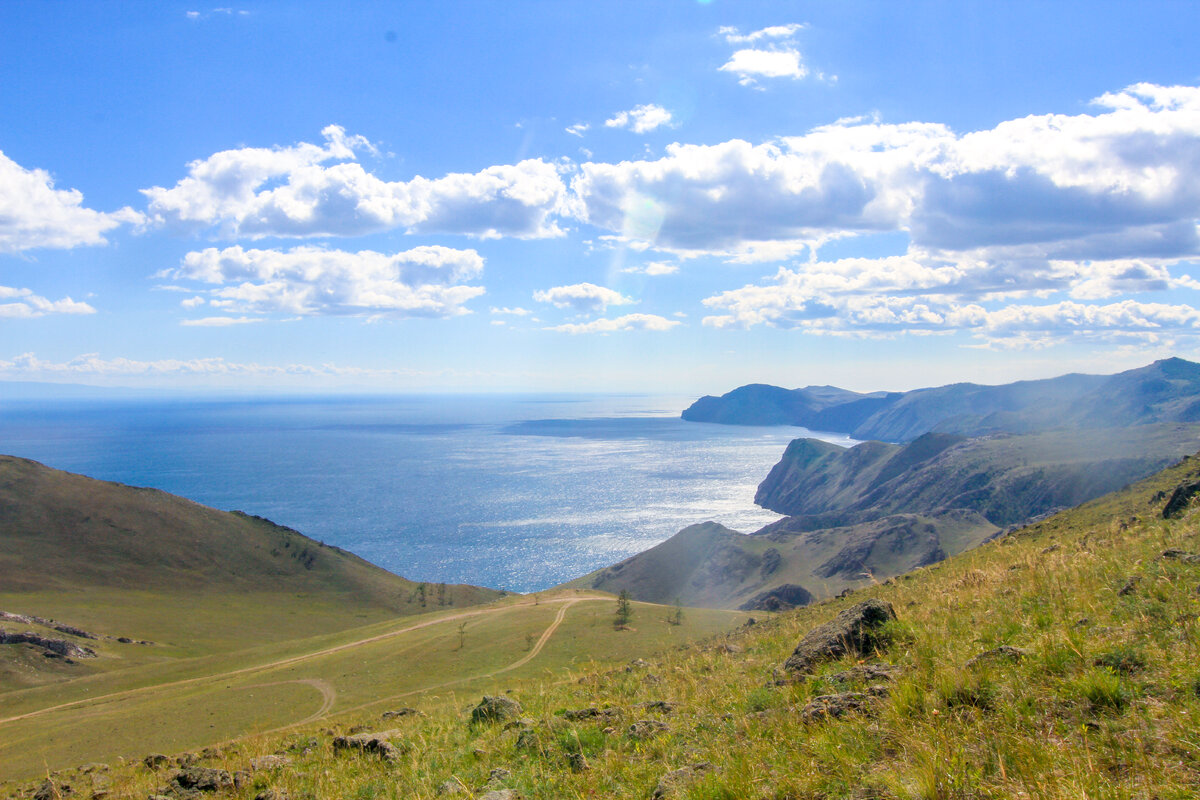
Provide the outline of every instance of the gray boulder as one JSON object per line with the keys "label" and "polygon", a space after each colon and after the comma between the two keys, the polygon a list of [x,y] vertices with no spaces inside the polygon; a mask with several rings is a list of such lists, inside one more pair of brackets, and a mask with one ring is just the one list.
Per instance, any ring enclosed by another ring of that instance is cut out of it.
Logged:
{"label": "gray boulder", "polygon": [[495,723],[520,716],[522,709],[518,702],[506,696],[489,696],[485,695],[480,702],[472,711],[471,719],[472,723]]}
{"label": "gray boulder", "polygon": [[802,639],[784,665],[785,670],[800,673],[808,673],[818,662],[839,658],[847,654],[865,656],[886,648],[887,642],[882,633],[883,625],[897,617],[891,604],[877,599],[869,599],[860,602],[842,611],[835,619],[812,630]]}

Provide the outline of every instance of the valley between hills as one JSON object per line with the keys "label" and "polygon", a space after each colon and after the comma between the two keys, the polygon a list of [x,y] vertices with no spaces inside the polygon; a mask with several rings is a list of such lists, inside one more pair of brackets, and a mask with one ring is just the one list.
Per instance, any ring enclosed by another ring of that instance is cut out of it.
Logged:
{"label": "valley between hills", "polygon": [[[841,448],[811,439],[796,439],[759,488],[757,503],[787,516],[752,535],[699,523],[644,553],[552,590],[529,595],[406,580],[266,519],[210,509],[164,493],[93,480],[13,457],[0,457],[0,708],[0,795],[15,797],[196,797],[276,798],[473,796],[490,798],[615,797],[1193,797],[1200,788],[1199,726],[1200,546],[1193,503],[1200,488],[1200,365],[1172,359],[1115,376],[1080,376],[1001,387],[962,385],[895,395],[857,395],[828,387],[748,387],[696,402],[684,418],[719,424],[792,424],[888,439]],[[832,649],[814,650],[808,633],[836,619],[844,626]],[[628,624],[614,625],[615,593],[634,598]],[[853,615],[887,606],[878,618]]]}

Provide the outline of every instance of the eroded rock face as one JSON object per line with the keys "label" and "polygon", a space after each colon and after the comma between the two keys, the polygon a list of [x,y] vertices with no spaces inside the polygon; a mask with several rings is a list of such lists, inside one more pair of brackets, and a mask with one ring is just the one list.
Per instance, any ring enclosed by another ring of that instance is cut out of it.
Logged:
{"label": "eroded rock face", "polygon": [[891,603],[872,598],[858,603],[842,611],[835,619],[812,630],[802,639],[784,665],[785,670],[798,673],[808,673],[818,662],[839,658],[845,655],[868,655],[885,648],[887,643],[882,634],[882,628],[888,622],[897,618]]}
{"label": "eroded rock face", "polygon": [[519,716],[522,709],[518,702],[506,696],[489,696],[485,695],[480,702],[472,711],[471,719],[472,723],[495,723]]}

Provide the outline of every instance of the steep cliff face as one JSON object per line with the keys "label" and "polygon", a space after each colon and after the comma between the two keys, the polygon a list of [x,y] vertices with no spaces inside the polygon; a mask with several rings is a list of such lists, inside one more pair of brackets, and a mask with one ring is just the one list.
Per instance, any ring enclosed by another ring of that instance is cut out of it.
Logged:
{"label": "steep cliff face", "polygon": [[1059,508],[1070,507],[1149,475],[1193,450],[1200,444],[1200,426],[1178,424],[1095,430],[1083,435],[1071,430],[1020,436],[1000,435],[967,439],[947,434],[927,433],[905,446],[868,442],[847,449],[809,439],[794,441],[757,490],[756,503],[779,513],[801,518],[793,527],[808,527],[859,522],[899,513],[922,513],[959,508],[977,512],[996,525],[1014,524]]}

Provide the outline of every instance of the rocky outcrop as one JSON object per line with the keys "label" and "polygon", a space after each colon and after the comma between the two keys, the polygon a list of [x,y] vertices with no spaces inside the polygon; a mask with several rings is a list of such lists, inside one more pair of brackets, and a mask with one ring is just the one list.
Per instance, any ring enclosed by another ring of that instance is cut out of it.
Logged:
{"label": "rocky outcrop", "polygon": [[404,751],[404,747],[396,743],[401,735],[401,731],[394,730],[379,732],[368,732],[338,736],[333,739],[332,745],[334,753],[346,751],[375,754],[387,761],[393,761],[400,757]]}
{"label": "rocky outcrop", "polygon": [[887,640],[882,630],[886,623],[897,618],[891,603],[872,598],[858,603],[844,610],[833,620],[812,630],[802,639],[784,665],[785,670],[796,673],[807,673],[819,662],[849,655],[867,656],[886,648]]}
{"label": "rocky outcrop", "polygon": [[68,658],[96,658],[96,652],[90,648],[84,647],[64,639],[46,637],[30,631],[20,632],[10,632],[0,628],[0,644],[18,644],[27,643],[43,649],[47,655]]}
{"label": "rocky outcrop", "polygon": [[1163,519],[1172,519],[1182,516],[1197,494],[1200,494],[1200,482],[1181,485],[1175,488],[1163,509],[1162,514]]}

